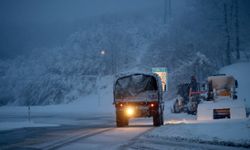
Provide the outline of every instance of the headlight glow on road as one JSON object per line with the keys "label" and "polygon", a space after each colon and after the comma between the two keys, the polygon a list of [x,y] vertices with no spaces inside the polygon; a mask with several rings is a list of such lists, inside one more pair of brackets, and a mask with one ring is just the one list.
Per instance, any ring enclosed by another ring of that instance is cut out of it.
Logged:
{"label": "headlight glow on road", "polygon": [[135,115],[134,114],[134,109],[132,107],[128,107],[126,110],[126,114],[129,116]]}
{"label": "headlight glow on road", "polygon": [[166,124],[188,124],[195,123],[195,120],[189,120],[184,119],[180,120],[168,120],[167,119]]}

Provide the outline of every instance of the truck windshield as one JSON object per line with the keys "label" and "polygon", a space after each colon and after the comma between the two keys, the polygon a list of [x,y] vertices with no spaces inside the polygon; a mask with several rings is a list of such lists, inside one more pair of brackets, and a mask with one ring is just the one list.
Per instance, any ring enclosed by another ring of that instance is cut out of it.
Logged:
{"label": "truck windshield", "polygon": [[140,95],[143,95],[143,93],[152,92],[154,92],[158,90],[156,78],[152,76],[139,74],[140,75],[134,75],[123,77],[117,80],[115,86],[115,97],[116,99],[132,97],[136,97]]}

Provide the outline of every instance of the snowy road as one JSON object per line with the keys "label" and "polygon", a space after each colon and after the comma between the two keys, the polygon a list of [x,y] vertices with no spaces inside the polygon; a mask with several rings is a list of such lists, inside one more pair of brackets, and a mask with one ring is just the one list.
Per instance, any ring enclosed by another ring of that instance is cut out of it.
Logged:
{"label": "snowy road", "polygon": [[[218,145],[213,145],[213,143],[194,143],[189,141],[174,139],[176,138],[170,139],[159,138],[146,135],[159,128],[155,128],[152,126],[152,122],[151,118],[147,119],[140,119],[132,120],[129,127],[121,128],[115,128],[114,115],[104,117],[102,116],[97,116],[85,118],[84,124],[76,125],[66,125],[54,127],[25,128],[0,132],[0,149],[3,150],[11,149],[32,150],[67,150],[71,149],[78,150],[87,149],[98,150],[102,149],[107,150],[124,150],[145,149],[149,150],[174,149],[186,149],[184,150],[193,149],[210,149],[214,150],[219,149],[223,150],[226,149],[247,149],[240,147],[233,147]],[[95,119],[98,119],[98,122],[94,122]]]}
{"label": "snowy road", "polygon": [[124,128],[115,128],[114,115],[109,116],[97,116],[91,117],[81,118],[83,124],[75,125],[66,125],[54,127],[25,128],[18,129],[0,132],[0,149],[41,149],[45,150],[54,149],[60,149],[64,150],[69,149],[122,149],[127,148],[129,143],[136,140],[139,136],[153,129],[152,123],[151,119],[138,119],[130,122],[130,127]]}
{"label": "snowy road", "polygon": [[[200,126],[203,130],[203,126],[214,126],[213,129],[215,129],[223,123],[207,124],[182,124],[176,125],[166,124],[165,126],[158,128],[152,127],[152,118],[144,119],[135,119],[130,122],[130,127],[120,128],[115,128],[115,119],[114,114],[93,115],[84,115],[76,117],[63,116],[59,117],[57,116],[44,116],[42,115],[33,117],[33,121],[38,124],[41,123],[60,124],[60,126],[56,126],[30,127],[0,131],[0,150],[14,150],[18,149],[37,150],[66,150],[71,149],[78,150],[87,149],[98,150],[102,149],[113,150],[124,150],[145,149],[149,150],[174,149],[224,149],[247,149],[242,147],[232,147],[221,145],[211,142],[205,142],[194,141],[180,140],[181,138],[176,138],[176,135],[181,134],[180,135],[188,133],[185,129],[194,128],[194,132],[198,131]],[[234,122],[227,122],[227,127],[231,124],[234,126]],[[248,125],[248,121],[241,123]],[[2,116],[1,121],[6,120]],[[12,121],[16,120],[15,116]],[[167,119],[164,123],[168,123]],[[204,127],[204,129],[210,129],[205,127]],[[196,135],[189,135],[192,137]],[[19,118],[24,118],[23,117],[19,116]]]}

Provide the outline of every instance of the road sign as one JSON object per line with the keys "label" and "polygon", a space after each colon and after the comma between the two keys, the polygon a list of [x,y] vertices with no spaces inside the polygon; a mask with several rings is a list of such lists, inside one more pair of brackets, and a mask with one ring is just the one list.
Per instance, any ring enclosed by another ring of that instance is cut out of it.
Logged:
{"label": "road sign", "polygon": [[152,72],[158,74],[160,77],[161,78],[163,91],[168,91],[168,72],[167,68],[163,67],[158,67],[156,68],[152,68]]}

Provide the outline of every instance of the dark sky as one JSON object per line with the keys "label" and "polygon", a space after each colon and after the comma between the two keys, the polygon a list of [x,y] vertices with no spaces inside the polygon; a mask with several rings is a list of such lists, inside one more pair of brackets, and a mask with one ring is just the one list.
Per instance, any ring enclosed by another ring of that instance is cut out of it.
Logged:
{"label": "dark sky", "polygon": [[61,44],[68,36],[80,27],[76,25],[78,21],[83,21],[88,18],[93,18],[100,15],[119,14],[129,14],[138,13],[159,7],[163,4],[163,0],[0,0],[0,58],[11,58],[35,48],[44,47],[52,47]]}

